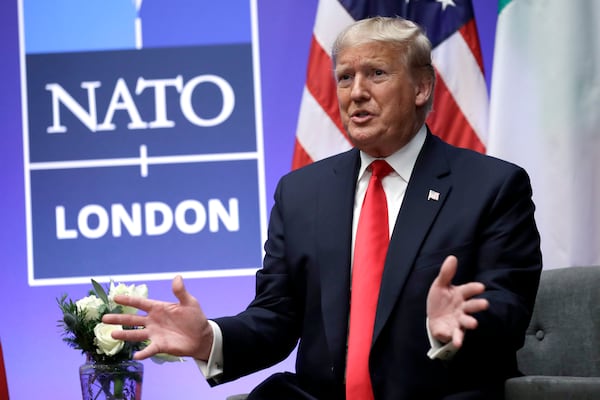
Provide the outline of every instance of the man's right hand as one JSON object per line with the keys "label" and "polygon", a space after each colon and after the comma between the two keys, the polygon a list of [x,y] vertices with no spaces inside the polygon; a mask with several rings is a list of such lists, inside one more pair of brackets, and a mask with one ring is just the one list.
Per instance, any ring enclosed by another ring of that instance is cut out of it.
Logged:
{"label": "man's right hand", "polygon": [[107,314],[102,318],[103,323],[144,328],[120,330],[112,332],[113,338],[128,341],[150,341],[148,346],[134,355],[134,359],[142,360],[160,353],[166,353],[174,356],[189,357],[204,361],[208,360],[213,342],[213,332],[203,311],[198,301],[186,290],[181,276],[176,276],[172,283],[172,289],[179,302],[173,303],[123,295],[115,296],[114,300],[117,304],[134,307],[145,312],[147,315],[123,314]]}

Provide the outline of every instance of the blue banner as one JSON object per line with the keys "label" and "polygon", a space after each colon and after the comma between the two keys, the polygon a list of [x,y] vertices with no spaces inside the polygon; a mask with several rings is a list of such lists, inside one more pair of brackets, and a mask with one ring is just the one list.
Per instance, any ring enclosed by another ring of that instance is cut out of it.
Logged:
{"label": "blue banner", "polygon": [[[256,19],[251,2],[236,0],[231,12],[223,12],[224,3],[204,2],[154,2],[92,1],[78,4],[74,10],[70,1],[58,1],[50,7],[40,0],[28,0],[24,2],[25,88],[24,132],[28,227],[29,285],[61,284],[125,278],[129,280],[170,279],[174,273],[197,277],[253,274],[261,264],[266,228],[265,197],[256,34]],[[226,20],[216,21],[216,15],[228,15]]]}

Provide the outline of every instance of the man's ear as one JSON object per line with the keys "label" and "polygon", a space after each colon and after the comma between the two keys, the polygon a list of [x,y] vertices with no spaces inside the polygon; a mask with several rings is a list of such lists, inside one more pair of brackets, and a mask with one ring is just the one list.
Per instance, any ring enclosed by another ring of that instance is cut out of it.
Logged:
{"label": "man's ear", "polygon": [[425,105],[428,101],[432,95],[434,83],[433,77],[429,73],[423,72],[419,74],[419,75],[416,81],[415,90],[415,106],[421,107]]}

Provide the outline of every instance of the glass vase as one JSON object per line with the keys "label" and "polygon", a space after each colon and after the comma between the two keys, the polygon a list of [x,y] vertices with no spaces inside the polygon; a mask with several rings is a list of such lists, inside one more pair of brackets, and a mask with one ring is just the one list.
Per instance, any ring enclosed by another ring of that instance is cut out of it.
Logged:
{"label": "glass vase", "polygon": [[111,364],[103,364],[89,361],[79,367],[82,396],[82,400],[141,400],[143,373],[143,364],[136,361],[127,361]]}

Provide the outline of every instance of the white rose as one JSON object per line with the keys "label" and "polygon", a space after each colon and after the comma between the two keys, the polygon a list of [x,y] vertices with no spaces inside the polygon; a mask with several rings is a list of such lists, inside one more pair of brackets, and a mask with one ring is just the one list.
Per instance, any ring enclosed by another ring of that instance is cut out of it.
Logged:
{"label": "white rose", "polygon": [[79,312],[86,311],[86,320],[95,320],[100,318],[100,307],[104,305],[101,299],[94,295],[90,295],[79,300],[75,303],[77,308]]}
{"label": "white rose", "polygon": [[[148,289],[146,284],[136,285],[138,286],[132,284],[128,286],[122,283],[115,286],[114,282],[111,280],[108,297],[112,307],[116,305],[114,302],[114,295],[125,295],[133,297],[137,297],[148,298]],[[137,313],[137,309],[133,307],[123,306],[123,313],[128,314],[133,314]]]}
{"label": "white rose", "polygon": [[94,328],[94,332],[95,336],[94,343],[97,347],[97,353],[112,356],[120,352],[124,345],[124,341],[118,340],[112,338],[111,333],[116,330],[121,330],[123,329],[121,325],[114,325],[102,323],[98,323]]}

